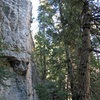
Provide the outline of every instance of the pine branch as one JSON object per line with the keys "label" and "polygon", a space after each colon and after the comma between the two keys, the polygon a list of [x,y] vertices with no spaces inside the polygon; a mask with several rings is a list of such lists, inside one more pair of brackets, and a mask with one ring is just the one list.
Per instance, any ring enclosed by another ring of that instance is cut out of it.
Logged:
{"label": "pine branch", "polygon": [[89,50],[95,52],[100,53],[100,51],[92,48]]}

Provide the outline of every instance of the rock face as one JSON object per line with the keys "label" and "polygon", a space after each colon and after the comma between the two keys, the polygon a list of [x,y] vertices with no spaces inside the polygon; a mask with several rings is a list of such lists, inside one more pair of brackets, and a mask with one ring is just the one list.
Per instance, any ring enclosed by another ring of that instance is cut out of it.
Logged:
{"label": "rock face", "polygon": [[0,86],[0,100],[38,100],[38,98],[35,91],[33,87],[39,82],[39,78],[38,74],[37,69],[34,64],[31,54],[32,54],[33,42],[32,37],[30,31],[31,22],[31,18],[32,14],[31,13],[32,9],[32,5],[30,1],[31,0],[0,0],[0,31],[3,41],[3,42],[7,44],[7,50],[5,50],[3,51],[5,59],[6,57],[10,65],[9,67],[9,71],[12,73],[12,77],[5,81],[5,84],[10,86],[8,87],[6,87]]}

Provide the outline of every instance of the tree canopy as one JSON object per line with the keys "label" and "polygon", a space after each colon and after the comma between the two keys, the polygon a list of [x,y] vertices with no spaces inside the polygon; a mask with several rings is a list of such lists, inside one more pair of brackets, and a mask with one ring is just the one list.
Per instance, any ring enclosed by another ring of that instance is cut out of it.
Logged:
{"label": "tree canopy", "polygon": [[[37,65],[39,69],[40,76],[42,81],[43,82],[36,87],[39,93],[40,99],[41,100],[70,100],[68,99],[77,100],[99,100],[99,95],[100,88],[99,84],[100,80],[99,78],[100,72],[100,14],[99,16],[100,7],[97,5],[91,0],[90,1],[86,0],[70,0],[72,1],[66,0],[40,0],[40,5],[38,9],[38,13],[39,30],[37,34],[35,36],[36,41],[35,43],[34,58]],[[45,94],[46,90],[50,97],[45,99],[43,95],[47,95]],[[45,91],[44,94],[39,92],[44,91]]]}

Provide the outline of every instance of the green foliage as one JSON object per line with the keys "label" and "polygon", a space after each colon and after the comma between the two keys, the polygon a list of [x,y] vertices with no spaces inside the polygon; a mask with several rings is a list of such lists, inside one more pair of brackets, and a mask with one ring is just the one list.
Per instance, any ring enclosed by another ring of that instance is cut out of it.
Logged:
{"label": "green foliage", "polygon": [[100,67],[99,69],[100,65],[100,62],[98,58],[92,53],[91,56],[91,86],[92,96],[93,100],[99,100],[100,96]]}
{"label": "green foliage", "polygon": [[53,100],[53,98],[57,98],[57,100],[64,100],[65,97],[68,96],[68,91],[62,91],[64,90],[59,91],[59,89],[56,84],[55,82],[46,81],[45,83],[38,84],[35,88],[40,100]]}
{"label": "green foliage", "polygon": [[0,35],[0,55],[2,55],[2,50],[6,50],[8,47],[6,43],[3,43],[2,37],[1,36],[1,32]]}
{"label": "green foliage", "polygon": [[4,66],[0,66],[0,84],[6,86],[4,82],[5,81],[10,77],[11,77],[11,75],[8,70],[7,66],[6,66],[2,65]]}
{"label": "green foliage", "polygon": [[3,12],[6,12],[6,8],[4,7],[2,7]]}
{"label": "green foliage", "polygon": [[7,45],[4,43],[3,42],[1,37],[1,33],[0,36],[0,84],[5,85],[4,81],[8,79],[10,76],[10,72],[9,74],[8,67],[6,67],[10,65],[9,64],[6,58],[3,58],[3,54],[4,55],[2,51],[7,49]]}
{"label": "green foliage", "polygon": [[46,84],[38,84],[35,88],[39,97],[40,100],[50,100],[50,96],[48,88],[44,85]]}
{"label": "green foliage", "polygon": [[21,52],[20,48],[16,47],[15,50],[17,52]]}
{"label": "green foliage", "polygon": [[[78,55],[79,51],[78,50],[81,46],[82,48],[82,38],[81,33],[83,32],[82,28],[83,24],[82,13],[83,9],[83,2],[82,2],[78,0],[73,0],[69,1],[63,0],[40,0],[40,5],[38,11],[38,13],[39,31],[35,37],[36,43],[35,41],[34,59],[39,69],[40,76],[41,78],[44,82],[44,84],[39,84],[36,88],[36,89],[41,100],[47,100],[51,99],[48,97],[53,97],[50,92],[52,88],[52,86],[49,88],[48,82],[45,82],[47,80],[48,80],[53,84],[55,84],[53,90],[53,91],[57,91],[55,93],[57,100],[65,100],[65,96],[66,98],[66,100],[70,99],[73,96],[70,82],[72,81],[70,76],[71,72],[74,76],[74,80],[75,90],[77,92],[78,85],[77,84],[78,76],[77,71],[78,73],[78,68],[80,60],[80,55]],[[92,71],[95,67],[97,71],[98,68],[99,70],[100,62],[100,58],[98,54],[96,53],[92,53],[91,58],[91,62],[90,64]],[[95,82],[91,81],[91,85],[93,89],[93,91],[95,91],[94,87],[98,86],[99,89],[99,73],[93,71],[93,74],[91,71],[91,79],[95,80],[95,76],[97,76],[97,82]],[[96,36],[92,35],[91,36],[92,47],[97,49],[98,51],[100,47],[99,42],[99,37],[97,34]],[[70,64],[72,64],[72,69],[70,70],[68,63],[71,62]],[[97,29],[94,32],[92,26],[91,24],[91,31],[93,31],[93,33],[97,31]],[[90,7],[92,11],[93,5],[90,6]],[[44,79],[44,81],[43,79],[43,76],[47,76]],[[68,79],[67,82],[65,81],[66,77]],[[97,97],[93,95],[93,99]],[[46,97],[44,96],[48,95],[50,96]],[[67,88],[65,88],[66,86],[67,84]],[[70,53],[68,51],[69,49]],[[70,60],[71,58],[72,62]],[[96,93],[99,94],[99,93],[100,92]]]}

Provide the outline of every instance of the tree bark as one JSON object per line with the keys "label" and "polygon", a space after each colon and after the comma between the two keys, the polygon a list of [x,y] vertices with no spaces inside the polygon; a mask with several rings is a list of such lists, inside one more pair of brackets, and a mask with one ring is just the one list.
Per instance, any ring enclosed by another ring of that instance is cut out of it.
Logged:
{"label": "tree bark", "polygon": [[66,56],[68,69],[68,77],[70,81],[71,90],[72,96],[72,100],[77,100],[76,97],[75,83],[74,71],[72,63],[71,55],[70,50],[68,46],[64,46],[66,47]]}
{"label": "tree bark", "polygon": [[[47,54],[43,53],[43,70],[42,77],[43,75],[42,80],[45,81],[46,79],[46,70],[47,72],[46,65],[46,55]],[[44,27],[44,40],[43,47],[44,51],[46,48],[45,41],[46,37],[45,34],[46,36],[45,29]]]}
{"label": "tree bark", "polygon": [[83,26],[82,39],[82,46],[80,54],[80,59],[78,75],[79,80],[78,84],[79,82],[79,91],[78,95],[79,93],[77,100],[91,100],[90,95],[90,69],[89,65],[90,61],[90,56],[89,52],[90,54],[89,50],[91,46],[90,41],[90,18],[89,9],[89,5],[87,0],[84,0],[83,12],[82,16],[83,20],[82,22]]}

